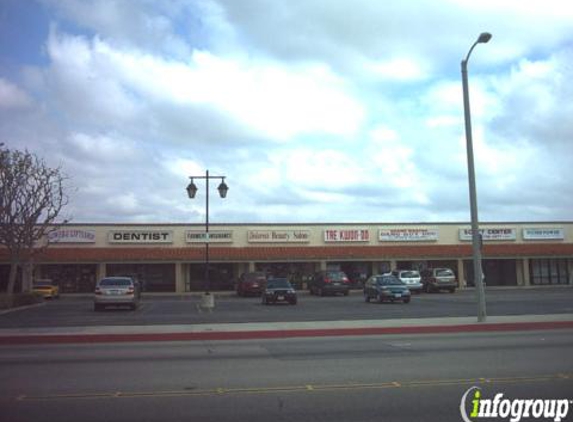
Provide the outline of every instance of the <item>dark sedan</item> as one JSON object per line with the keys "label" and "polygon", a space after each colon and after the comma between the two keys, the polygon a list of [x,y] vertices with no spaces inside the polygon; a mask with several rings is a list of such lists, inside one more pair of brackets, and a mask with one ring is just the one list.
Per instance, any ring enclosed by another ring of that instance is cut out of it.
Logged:
{"label": "dark sedan", "polygon": [[286,278],[276,278],[268,280],[266,287],[262,295],[262,304],[266,305],[281,302],[285,302],[294,305],[297,303],[297,296],[296,292],[290,283]]}
{"label": "dark sedan", "polygon": [[371,298],[380,303],[387,301],[401,301],[404,303],[409,303],[411,298],[411,293],[407,286],[395,276],[391,275],[372,275],[367,281],[364,288],[364,296],[365,302],[370,302]]}

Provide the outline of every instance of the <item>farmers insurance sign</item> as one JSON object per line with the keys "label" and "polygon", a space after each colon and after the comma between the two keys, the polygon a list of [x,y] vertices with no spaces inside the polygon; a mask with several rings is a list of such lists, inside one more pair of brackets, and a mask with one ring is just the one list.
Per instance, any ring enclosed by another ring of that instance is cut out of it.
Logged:
{"label": "farmers insurance sign", "polygon": [[[216,231],[209,231],[208,239],[209,243],[231,243],[233,240],[233,231]],[[186,231],[185,235],[186,243],[205,243],[207,240],[206,231],[197,231],[189,230],[191,231]]]}
{"label": "farmers insurance sign", "polygon": [[429,241],[438,241],[438,230],[433,229],[411,228],[400,228],[396,229],[379,229],[379,242],[406,242]]}
{"label": "farmers insurance sign", "polygon": [[[516,228],[486,228],[478,230],[481,234],[484,241],[516,241]],[[459,231],[460,241],[472,241],[472,229],[460,229]]]}
{"label": "farmers insurance sign", "polygon": [[173,232],[169,230],[119,230],[117,231],[110,231],[108,234],[108,242],[111,243],[134,244],[146,244],[169,243],[173,243]]}

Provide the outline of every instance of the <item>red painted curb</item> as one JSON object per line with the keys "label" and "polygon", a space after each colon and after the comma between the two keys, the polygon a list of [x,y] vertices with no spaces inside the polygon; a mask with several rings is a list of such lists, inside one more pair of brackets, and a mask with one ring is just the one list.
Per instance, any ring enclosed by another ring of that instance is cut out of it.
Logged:
{"label": "red painted curb", "polygon": [[5,336],[0,337],[0,345],[31,344],[99,343],[122,342],[158,342],[181,341],[222,340],[275,339],[301,337],[355,336],[374,335],[409,334],[424,334],[474,332],[522,331],[564,329],[573,328],[573,321],[555,321],[553,322],[531,322],[471,324],[430,326],[378,327],[353,328],[269,330],[257,331],[235,331],[180,333],[124,334],[55,334],[39,335]]}

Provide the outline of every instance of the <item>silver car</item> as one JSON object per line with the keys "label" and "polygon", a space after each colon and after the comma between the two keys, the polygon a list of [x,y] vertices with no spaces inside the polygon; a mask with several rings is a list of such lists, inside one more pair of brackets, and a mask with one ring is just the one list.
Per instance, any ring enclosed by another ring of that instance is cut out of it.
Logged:
{"label": "silver car", "polygon": [[405,284],[412,293],[418,293],[422,291],[423,287],[419,271],[415,270],[396,270],[391,273],[395,276]]}
{"label": "silver car", "polygon": [[141,293],[139,282],[130,277],[105,277],[98,281],[95,289],[94,300],[94,310],[98,311],[109,305],[119,306],[120,305],[126,305],[135,310],[139,305]]}

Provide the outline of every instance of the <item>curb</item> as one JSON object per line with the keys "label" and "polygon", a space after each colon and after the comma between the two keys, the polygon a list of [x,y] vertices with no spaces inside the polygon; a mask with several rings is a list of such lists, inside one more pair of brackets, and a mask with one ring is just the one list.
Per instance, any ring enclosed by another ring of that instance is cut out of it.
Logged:
{"label": "curb", "polygon": [[208,341],[213,340],[240,340],[318,337],[387,335],[408,334],[438,334],[445,333],[523,331],[569,329],[573,328],[573,321],[542,321],[540,322],[523,322],[472,324],[387,327],[297,329],[246,331],[217,331],[165,333],[79,334],[53,334],[9,335],[0,337],[0,345],[45,344],[97,343],[134,342]]}

